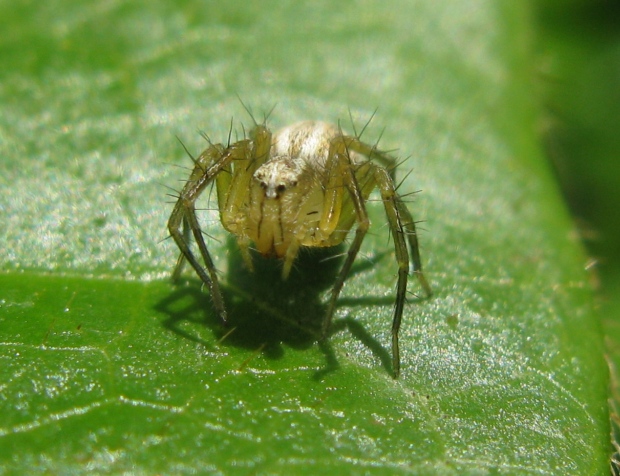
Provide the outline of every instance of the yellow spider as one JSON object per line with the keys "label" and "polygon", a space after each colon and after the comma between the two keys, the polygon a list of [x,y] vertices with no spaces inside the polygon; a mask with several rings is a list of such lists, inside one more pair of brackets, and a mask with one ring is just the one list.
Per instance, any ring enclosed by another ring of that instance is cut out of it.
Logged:
{"label": "yellow spider", "polygon": [[[212,144],[194,160],[194,167],[169,218],[168,229],[181,252],[174,274],[177,279],[186,259],[210,290],[214,306],[223,322],[227,322],[227,313],[214,264],[206,245],[196,214],[195,202],[208,185],[215,179],[221,221],[225,229],[235,236],[243,258],[249,269],[253,269],[250,248],[252,244],[261,255],[283,259],[282,278],[286,279],[301,247],[332,247],[342,243],[355,224],[356,230],[343,265],[334,283],[326,313],[322,322],[322,337],[326,337],[332,321],[338,297],[370,225],[365,204],[372,191],[378,187],[393,238],[398,269],[398,279],[392,329],[393,377],[398,377],[400,370],[398,336],[406,295],[410,258],[413,262],[413,269],[426,295],[430,297],[431,289],[423,274],[414,220],[396,190],[393,178],[395,160],[361,141],[358,136],[344,135],[340,128],[323,122],[306,121],[292,125],[272,134],[265,124],[256,124],[247,138],[228,145]],[[198,245],[202,264],[191,248],[191,236]],[[379,161],[383,166],[372,163],[371,158]]]}

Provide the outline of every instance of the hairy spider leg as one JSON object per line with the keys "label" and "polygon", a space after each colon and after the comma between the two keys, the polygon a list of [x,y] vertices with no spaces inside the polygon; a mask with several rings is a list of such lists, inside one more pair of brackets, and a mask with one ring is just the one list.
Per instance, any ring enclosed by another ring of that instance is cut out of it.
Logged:
{"label": "hairy spider leg", "polygon": [[[397,289],[392,329],[392,349],[394,378],[398,377],[400,373],[400,355],[398,339],[406,297],[410,258],[413,262],[414,271],[422,288],[428,297],[433,293],[423,273],[415,224],[414,219],[403,201],[396,191],[393,176],[386,169],[373,166],[374,170],[375,181],[379,189],[390,228],[394,241],[395,253],[398,265],[398,274]],[[407,242],[409,246],[407,250]]]}
{"label": "hairy spider leg", "polygon": [[372,146],[363,142],[358,137],[342,135],[342,139],[347,149],[347,150],[359,153],[365,156],[370,160],[376,160],[387,170],[392,181],[395,181],[395,174],[397,162],[394,158],[379,150],[376,145]]}
{"label": "hairy spider leg", "polygon": [[[180,278],[185,265],[186,261],[185,255],[181,252],[178,257],[177,262],[173,271],[172,276],[172,281],[177,282]],[[185,242],[189,243],[191,239],[191,231],[188,220],[183,216],[182,222],[182,226],[183,238]]]}
{"label": "hairy spider leg", "polygon": [[393,158],[384,154],[353,137],[348,137],[347,147],[351,150],[368,156],[369,158],[376,159],[384,165],[384,170],[371,163],[375,177],[373,186],[379,187],[380,191],[386,190],[390,196],[394,195],[394,200],[386,201],[382,193],[382,197],[385,206],[391,203],[397,208],[398,223],[402,226],[401,231],[407,238],[414,267],[414,271],[427,297],[432,295],[431,289],[423,273],[415,222],[409,210],[402,199],[398,194],[396,190],[394,173],[396,162]]}
{"label": "hairy spider leg", "polygon": [[[430,286],[423,273],[419,249],[419,244],[417,236],[415,220],[413,218],[409,210],[406,206],[401,197],[394,190],[395,196],[395,202],[402,227],[403,233],[406,237],[408,242],[414,267],[413,271],[417,278],[426,296],[429,297],[433,294]],[[392,189],[394,185],[392,181],[391,185]]]}
{"label": "hairy spider leg", "polygon": [[[221,145],[213,145],[207,149],[196,159],[190,155],[190,157],[194,163],[194,167],[191,174],[179,196],[168,222],[168,229],[174,223],[177,229],[180,225],[178,221],[180,218],[182,225],[182,240],[189,245],[191,242],[191,229],[186,215],[182,212],[181,201],[182,197],[186,196],[213,163],[221,157],[224,149]],[[186,261],[186,256],[182,251],[179,255],[172,277],[173,281],[177,281],[180,277]],[[175,216],[175,220],[173,222],[173,216]],[[171,231],[171,236],[174,236]]]}
{"label": "hairy spider leg", "polygon": [[[216,269],[205,243],[196,214],[195,202],[204,190],[222,170],[228,166],[232,160],[245,158],[247,147],[246,141],[241,141],[225,149],[222,145],[210,145],[195,161],[195,165],[190,177],[180,194],[168,222],[168,230],[182,253],[177,263],[173,276],[178,276],[186,260],[190,263],[200,278],[209,288],[215,309],[225,324],[227,320],[227,314],[217,275]],[[191,242],[189,238],[188,227],[197,244],[207,270],[201,266],[191,248]]]}
{"label": "hairy spider leg", "polygon": [[[352,200],[343,199],[339,207],[343,217],[354,216],[352,220],[341,220],[335,234],[342,230],[345,234],[353,225],[353,220],[357,220],[359,224],[356,236],[348,252],[347,259],[334,286],[323,328],[324,336],[329,329],[335,310],[337,298],[360,247],[365,231],[361,232],[359,227],[367,227],[367,217],[364,204],[375,187],[379,189],[394,242],[395,254],[398,265],[398,275],[396,299],[392,327],[392,361],[394,377],[398,378],[400,371],[400,356],[398,336],[406,299],[410,258],[413,262],[414,271],[426,295],[431,296],[431,289],[423,273],[415,224],[411,214],[396,191],[393,174],[394,160],[355,138],[348,136],[343,136],[337,139],[339,152],[338,156],[350,157],[350,152],[356,152],[377,160],[387,167],[379,167],[368,160],[359,164],[352,164],[350,158],[339,163],[349,171],[345,174],[334,174],[340,176],[353,175],[346,185]],[[347,213],[348,209],[356,213]],[[331,195],[338,195],[334,191]],[[335,198],[333,204],[339,199]],[[410,250],[406,249],[408,243]]]}
{"label": "hairy spider leg", "polygon": [[244,155],[227,164],[216,178],[216,183],[221,222],[226,230],[235,235],[243,259],[248,269],[253,271],[254,267],[249,249],[251,242],[247,232],[246,220],[250,187],[252,178],[256,170],[269,159],[271,146],[271,133],[265,125],[255,125],[250,134],[251,140],[245,143],[246,150]]}
{"label": "hairy spider leg", "polygon": [[[331,141],[326,167],[327,171],[337,171],[329,174],[325,191],[325,203],[320,228],[334,230],[338,224],[343,225],[339,228],[345,233],[354,225],[345,218],[348,223],[339,223],[343,204],[346,208],[348,200],[343,200],[345,187],[355,212],[355,219],[357,226],[354,238],[350,246],[344,263],[335,281],[326,313],[322,325],[322,337],[326,337],[332,322],[336,304],[342,288],[363,241],[370,224],[366,210],[364,197],[357,181],[354,171],[354,166],[344,136],[338,136]],[[341,235],[340,230],[335,230],[336,235]]]}

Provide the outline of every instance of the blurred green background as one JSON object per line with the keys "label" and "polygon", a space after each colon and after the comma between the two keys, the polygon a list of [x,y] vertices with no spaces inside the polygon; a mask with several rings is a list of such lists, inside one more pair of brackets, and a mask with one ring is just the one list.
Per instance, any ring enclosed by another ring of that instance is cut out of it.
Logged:
{"label": "blurred green background", "polygon": [[[0,1],[0,266],[0,472],[181,474],[314,473],[321,471],[369,474],[606,474],[612,449],[609,430],[606,357],[620,369],[620,239],[618,150],[620,15],[616,1],[396,1],[387,5],[374,0],[298,2],[102,1]],[[236,135],[248,121],[236,95],[249,104],[258,116],[276,106],[270,120],[275,128],[302,119],[346,120],[349,112],[359,126],[379,109],[366,134],[370,143],[383,133],[381,145],[409,158],[403,192],[422,190],[410,207],[421,224],[422,257],[436,294],[432,301],[419,300],[415,283],[402,332],[404,376],[396,382],[390,378],[389,332],[394,288],[394,266],[380,208],[369,205],[374,228],[346,285],[331,339],[319,346],[308,331],[335,274],[333,262],[317,265],[309,254],[289,284],[277,281],[278,270],[266,264],[256,277],[245,272],[215,214],[205,213],[216,256],[228,281],[225,294],[236,320],[233,334],[222,329],[195,280],[176,288],[167,281],[177,253],[166,238],[167,192],[186,177],[188,162],[174,135],[195,152],[205,145],[198,130],[224,141],[233,118]]]}
{"label": "blurred green background", "polygon": [[543,137],[546,143],[549,158],[554,165],[560,185],[577,223],[581,237],[590,252],[593,282],[606,333],[608,354],[613,370],[613,384],[615,390],[620,362],[620,80],[620,3],[614,1],[572,2],[549,2],[538,3],[540,74],[547,115]]}

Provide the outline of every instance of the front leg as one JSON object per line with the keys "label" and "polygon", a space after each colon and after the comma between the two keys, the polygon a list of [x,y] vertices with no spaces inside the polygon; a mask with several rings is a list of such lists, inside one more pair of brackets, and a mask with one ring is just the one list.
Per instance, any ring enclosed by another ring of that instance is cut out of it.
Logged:
{"label": "front leg", "polygon": [[[170,234],[181,251],[181,255],[173,274],[173,278],[178,277],[185,261],[189,262],[202,281],[209,288],[215,309],[223,322],[227,322],[227,315],[215,267],[205,243],[196,214],[195,203],[204,190],[223,169],[227,167],[239,152],[234,146],[226,149],[219,145],[212,145],[199,156],[194,162],[194,168],[177,201],[168,221],[168,227]],[[198,245],[206,270],[200,263],[191,249],[191,243],[189,231]]]}

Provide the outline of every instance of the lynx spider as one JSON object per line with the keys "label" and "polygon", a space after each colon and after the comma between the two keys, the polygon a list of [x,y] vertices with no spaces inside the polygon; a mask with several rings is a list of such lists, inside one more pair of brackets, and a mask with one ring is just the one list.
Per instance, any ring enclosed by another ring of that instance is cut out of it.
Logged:
{"label": "lynx spider", "polygon": [[[235,236],[245,264],[252,271],[251,245],[262,255],[283,259],[282,278],[286,280],[301,247],[331,247],[341,244],[355,224],[355,233],[342,267],[334,283],[321,328],[323,339],[327,336],[334,314],[337,300],[370,224],[366,209],[366,201],[375,187],[379,190],[393,239],[398,270],[397,290],[392,325],[392,361],[394,378],[400,374],[399,332],[406,296],[410,260],[414,261],[413,270],[426,296],[431,296],[431,289],[423,273],[415,224],[411,214],[397,192],[394,181],[395,159],[360,140],[361,134],[345,135],[339,127],[324,122],[310,121],[300,122],[284,128],[272,135],[265,122],[255,124],[248,137],[226,146],[212,143],[194,160],[193,170],[180,194],[168,221],[169,232],[181,251],[173,276],[178,278],[186,260],[210,290],[214,307],[223,322],[227,323],[227,313],[214,263],[207,247],[196,213],[196,201],[208,185],[215,181],[220,218],[224,228]],[[204,266],[190,247],[192,236],[197,244]]]}

